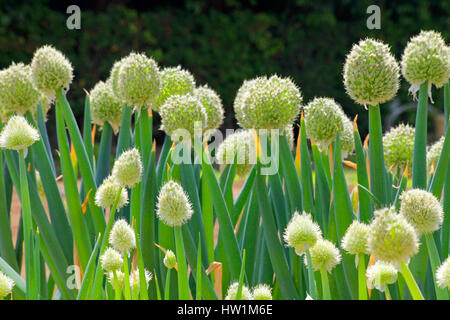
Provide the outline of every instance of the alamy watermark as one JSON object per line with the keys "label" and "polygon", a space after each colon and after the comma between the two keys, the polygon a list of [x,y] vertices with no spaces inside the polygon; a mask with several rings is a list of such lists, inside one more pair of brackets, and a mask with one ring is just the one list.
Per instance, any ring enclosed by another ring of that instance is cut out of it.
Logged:
{"label": "alamy watermark", "polygon": [[371,5],[367,8],[366,13],[371,15],[367,18],[366,24],[367,28],[371,30],[376,29],[381,29],[381,10],[379,6],[375,5]]}
{"label": "alamy watermark", "polygon": [[75,5],[71,5],[67,7],[66,12],[66,13],[71,15],[66,19],[66,25],[69,30],[75,30],[73,29],[80,30],[81,28],[81,11],[79,6]]}

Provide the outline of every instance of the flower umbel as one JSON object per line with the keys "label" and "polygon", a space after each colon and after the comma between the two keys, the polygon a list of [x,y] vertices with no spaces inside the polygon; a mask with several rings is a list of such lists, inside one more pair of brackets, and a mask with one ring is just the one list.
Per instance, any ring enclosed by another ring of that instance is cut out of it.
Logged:
{"label": "flower umbel", "polygon": [[363,254],[369,254],[368,241],[367,239],[369,231],[369,226],[356,220],[348,227],[348,228],[343,238],[341,244],[343,249],[349,253],[354,255]]}
{"label": "flower umbel", "polygon": [[265,284],[260,284],[253,288],[253,300],[272,300],[272,290],[270,286]]}
{"label": "flower umbel", "polygon": [[[324,265],[328,272],[331,272],[334,267],[341,262],[341,256],[339,251],[336,247],[331,241],[323,239],[318,239],[315,244],[310,250],[312,265],[314,270],[317,271]],[[305,263],[307,261],[305,256]]]}
{"label": "flower umbel", "polygon": [[119,252],[112,248],[107,248],[103,255],[100,257],[100,261],[103,269],[106,271],[111,272],[116,271],[121,269],[123,264],[123,260],[122,256]]}
{"label": "flower umbel", "polygon": [[[225,299],[226,300],[236,300],[239,284],[238,282],[235,282],[229,286]],[[243,285],[242,284],[241,299],[239,300],[253,300],[253,298],[252,294],[247,286]]]}
{"label": "flower umbel", "polygon": [[6,297],[7,295],[11,294],[13,288],[15,284],[13,280],[0,271],[0,299],[2,299]]}
{"label": "flower umbel", "polygon": [[123,103],[117,98],[113,92],[111,82],[106,82],[100,81],[95,85],[90,94],[90,106],[91,110],[92,122],[98,125],[103,126],[105,122],[108,122],[111,126],[116,134],[118,131],[121,124],[123,107]]}
{"label": "flower umbel", "polygon": [[321,231],[319,225],[312,220],[312,216],[308,213],[304,212],[301,215],[296,211],[287,226],[284,233],[284,240],[287,244],[287,246],[294,248],[297,254],[302,254],[315,245],[316,241],[318,241],[321,237]]}
{"label": "flower umbel", "polygon": [[393,169],[395,174],[396,170],[401,175],[407,167],[408,169],[408,173],[412,173],[412,165],[414,141],[415,129],[409,125],[401,124],[384,134],[383,139],[384,154],[386,166]]}
{"label": "flower umbel", "polygon": [[440,287],[450,289],[450,257],[447,257],[447,258],[436,271],[436,277],[437,283]]}
{"label": "flower umbel", "polygon": [[12,116],[2,130],[0,134],[0,147],[12,150],[24,150],[31,146],[32,144],[40,139],[40,136],[37,130],[29,124],[25,118],[21,116]]}
{"label": "flower umbel", "polygon": [[121,253],[127,254],[130,250],[136,247],[136,243],[135,234],[133,230],[129,224],[123,219],[118,219],[114,224],[110,233],[109,238],[109,242],[113,247],[115,249]]}
{"label": "flower umbel", "polygon": [[116,209],[118,210],[128,204],[128,194],[126,189],[121,187],[113,178],[112,176],[108,176],[103,182],[97,190],[95,196],[95,201],[96,205],[105,209],[112,208],[115,202],[117,197],[120,189],[120,194]]}
{"label": "flower umbel", "polygon": [[397,280],[397,276],[398,272],[394,265],[390,263],[379,260],[374,264],[367,267],[366,276],[368,280],[368,286],[370,290],[373,286],[380,291],[385,291],[385,289],[388,284],[394,284]]}
{"label": "flower umbel", "polygon": [[157,215],[166,225],[171,226],[180,226],[186,223],[191,217],[193,213],[192,206],[185,192],[180,184],[172,180],[165,183],[162,188],[158,196],[157,211]]}
{"label": "flower umbel", "polygon": [[197,88],[194,90],[193,95],[199,99],[206,111],[207,117],[207,122],[205,130],[211,130],[219,128],[223,121],[224,114],[224,110],[222,105],[222,101],[218,94],[212,89],[205,85]]}
{"label": "flower umbel", "polygon": [[142,173],[143,170],[141,158],[139,152],[135,147],[130,150],[123,152],[115,162],[113,167],[112,174],[113,179],[121,186],[124,188],[132,188],[141,181]]}

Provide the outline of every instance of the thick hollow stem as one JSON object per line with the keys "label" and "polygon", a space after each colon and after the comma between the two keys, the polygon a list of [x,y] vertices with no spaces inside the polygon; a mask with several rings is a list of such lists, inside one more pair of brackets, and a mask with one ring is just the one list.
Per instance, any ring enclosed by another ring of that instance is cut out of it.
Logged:
{"label": "thick hollow stem", "polygon": [[127,252],[123,252],[124,262],[123,266],[124,272],[124,278],[125,300],[131,300],[131,291],[129,270],[128,261],[128,254]]}
{"label": "thick hollow stem", "polygon": [[188,278],[186,262],[184,245],[183,238],[181,230],[181,227],[174,227],[175,238],[176,244],[176,253],[178,265],[178,280],[179,300],[189,300],[190,298]]}
{"label": "thick hollow stem", "polygon": [[331,300],[331,296],[328,278],[327,271],[325,265],[321,265],[323,266],[320,268],[321,279],[323,292],[323,300]]}
{"label": "thick hollow stem", "polygon": [[367,300],[366,276],[366,274],[365,276],[366,271],[364,255],[365,254],[359,254],[358,257],[358,273],[359,293],[359,300]]}
{"label": "thick hollow stem", "polygon": [[121,300],[121,291],[120,286],[118,280],[117,273],[114,269],[113,274],[114,287],[115,295],[115,300]]}
{"label": "thick hollow stem", "polygon": [[424,298],[408,266],[403,262],[401,264],[401,272],[411,294],[414,300],[424,300]]}
{"label": "thick hollow stem", "polygon": [[413,155],[412,174],[412,182],[413,188],[418,188],[425,189],[427,185],[426,155],[427,133],[427,123],[428,101],[427,83],[426,82],[420,85],[418,106],[416,116],[415,131]]}
{"label": "thick hollow stem", "polygon": [[166,281],[164,293],[164,300],[170,300],[170,270],[172,269],[169,269],[167,270]]}
{"label": "thick hollow stem", "polygon": [[436,271],[440,264],[440,259],[438,251],[432,234],[426,234],[425,237],[431,265],[434,283],[436,294],[437,299],[440,300],[448,300],[449,298],[448,294],[448,290],[439,287],[436,282]]}
{"label": "thick hollow stem", "polygon": [[309,248],[306,252],[307,261],[308,273],[309,295],[310,294],[313,299],[316,300],[318,299],[318,296],[315,281],[311,258]]}

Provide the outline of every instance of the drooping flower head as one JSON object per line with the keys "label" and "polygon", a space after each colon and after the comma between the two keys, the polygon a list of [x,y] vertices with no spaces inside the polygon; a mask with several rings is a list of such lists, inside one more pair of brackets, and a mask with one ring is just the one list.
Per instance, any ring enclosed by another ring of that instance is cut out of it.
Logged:
{"label": "drooping flower head", "polygon": [[407,167],[409,173],[412,172],[412,165],[414,142],[415,129],[409,125],[401,124],[396,127],[392,128],[383,135],[383,143],[384,155],[386,166],[401,174]]}
{"label": "drooping flower head", "polygon": [[341,244],[343,249],[349,253],[354,255],[365,254],[369,254],[368,242],[369,226],[356,220],[348,227],[348,228],[343,238]]}
{"label": "drooping flower head", "polygon": [[234,110],[236,114],[236,118],[241,126],[245,129],[283,129],[288,125],[293,123],[299,112],[301,107],[302,97],[298,87],[294,83],[290,78],[282,78],[276,75],[274,75],[269,78],[265,76],[259,77],[249,81],[245,81],[237,93],[234,104]]}
{"label": "drooping flower head", "polygon": [[113,247],[115,249],[121,253],[127,254],[132,249],[136,247],[136,241],[135,234],[132,228],[125,219],[120,219],[115,222],[109,236],[109,242]]}
{"label": "drooping flower head", "polygon": [[180,226],[186,223],[191,217],[193,213],[192,206],[189,200],[187,195],[180,184],[174,181],[170,180],[164,184],[158,196],[157,210],[157,214],[158,218],[162,220],[166,225],[171,226]]}
{"label": "drooping flower head", "polygon": [[434,143],[429,149],[427,153],[427,164],[428,168],[435,168],[437,164],[443,148],[445,137],[446,136],[442,136],[439,140]]}
{"label": "drooping flower head", "polygon": [[123,259],[121,253],[112,248],[107,248],[103,254],[100,258],[101,265],[104,270],[110,272],[116,271],[121,269],[123,264]]}
{"label": "drooping flower head", "polygon": [[163,262],[166,267],[166,268],[171,269],[175,267],[176,265],[176,257],[173,251],[169,250],[167,250],[165,256],[163,260]]}
{"label": "drooping flower head", "polygon": [[395,266],[390,263],[379,260],[374,263],[376,264],[371,265],[367,268],[366,275],[368,282],[367,282],[369,289],[375,288],[380,291],[385,291],[387,285],[395,283],[397,280],[398,272]]}
{"label": "drooping flower head", "polygon": [[444,288],[450,289],[450,257],[447,257],[447,258],[436,271],[436,278],[438,286]]}
{"label": "drooping flower head", "polygon": [[118,131],[121,124],[122,117],[123,105],[117,98],[113,92],[111,82],[106,82],[100,81],[95,85],[90,94],[90,106],[91,112],[92,122],[102,127],[106,121],[111,125],[116,135]]}
{"label": "drooping flower head", "polygon": [[211,130],[219,128],[223,121],[224,114],[224,110],[222,105],[222,101],[219,95],[212,89],[205,85],[197,88],[193,91],[193,95],[199,99],[206,111],[207,117],[207,122],[205,130]]}
{"label": "drooping flower head", "polygon": [[130,150],[123,152],[115,162],[113,167],[112,174],[113,179],[123,188],[132,188],[141,181],[142,173],[143,170],[141,158],[139,152],[135,147]]}
{"label": "drooping flower head", "polygon": [[391,100],[397,92],[399,87],[399,66],[393,55],[391,54],[389,46],[379,41],[371,39],[360,40],[359,44],[354,44],[350,52],[347,56],[344,68],[344,84],[348,95],[357,103],[363,105],[370,105],[374,106]]}
{"label": "drooping flower head", "polygon": [[216,156],[220,165],[232,164],[236,156],[236,174],[241,177],[245,177],[251,170],[256,162],[256,152],[255,139],[252,130],[241,130],[227,136],[225,140],[219,145]]}
{"label": "drooping flower head", "polygon": [[284,233],[284,240],[289,247],[293,247],[298,255],[302,254],[315,245],[315,244],[321,237],[321,231],[319,225],[312,220],[312,216],[308,213],[304,212],[301,215],[296,211],[287,226]]}
{"label": "drooping flower head", "polygon": [[13,288],[15,284],[13,280],[0,271],[0,299],[2,299],[6,297],[7,295],[11,294]]}
{"label": "drooping flower head", "polygon": [[[331,241],[323,239],[318,239],[315,244],[310,250],[311,260],[313,269],[316,271],[320,270],[323,265],[330,273],[334,267],[341,262],[341,256],[339,251],[336,247]],[[306,255],[305,257],[305,264],[306,262]]]}
{"label": "drooping flower head", "polygon": [[28,123],[26,119],[22,116],[12,116],[2,130],[0,134],[0,147],[12,150],[24,150],[31,146],[34,142],[39,140],[40,136],[37,130]]}
{"label": "drooping flower head", "polygon": [[188,71],[183,69],[179,66],[175,67],[170,67],[162,69],[160,73],[161,77],[161,90],[155,100],[152,106],[152,110],[159,112],[160,108],[170,96],[175,95],[183,95],[188,93],[192,93],[195,88],[195,81],[193,75]]}
{"label": "drooping flower head", "polygon": [[450,49],[446,44],[440,33],[433,31],[421,31],[420,34],[411,38],[406,47],[402,56],[401,64],[402,68],[402,74],[411,85],[411,90],[414,94],[418,89],[422,83],[427,83],[430,97],[431,95],[431,86],[434,85],[438,88],[442,87],[449,79],[450,75]]}
{"label": "drooping flower head", "polygon": [[116,209],[118,210],[128,204],[128,194],[126,188],[121,188],[119,184],[114,180],[111,175],[104,180],[97,190],[95,196],[95,201],[96,205],[105,209],[112,208],[115,202],[117,197],[120,189],[120,194]]}
{"label": "drooping flower head", "polygon": [[393,263],[397,267],[403,262],[408,263],[411,256],[417,253],[419,245],[418,242],[417,234],[414,228],[403,216],[396,213],[394,208],[384,208],[374,212],[375,217],[371,224],[368,239],[368,243],[370,252],[375,255],[375,259]]}
{"label": "drooping flower head", "polygon": [[8,116],[13,114],[24,115],[26,112],[35,108],[40,99],[41,94],[32,83],[31,67],[22,63],[17,64],[13,63],[7,68],[0,71],[0,104],[3,109],[3,113]]}
{"label": "drooping flower head", "polygon": [[[239,283],[235,282],[229,286],[225,299],[226,300],[236,300],[238,291]],[[253,300],[253,298],[252,294],[247,286],[243,285],[242,286],[241,295],[241,299],[239,300]]]}
{"label": "drooping flower head", "polygon": [[48,97],[52,98],[56,96],[56,91],[59,89],[67,89],[71,83],[73,78],[73,69],[71,63],[62,53],[51,46],[45,45],[37,50],[34,54],[31,64],[32,72],[32,80],[37,89],[45,93]]}
{"label": "drooping flower head", "polygon": [[253,298],[253,300],[272,300],[272,290],[270,286],[266,284],[260,284],[253,288],[253,294],[252,292]]}
{"label": "drooping flower head", "polygon": [[432,233],[440,228],[443,222],[443,209],[438,199],[430,192],[420,189],[411,189],[402,193],[400,197],[401,202],[400,213],[416,230],[419,236],[422,234]]}
{"label": "drooping flower head", "polygon": [[[156,97],[159,93],[161,88],[161,76],[156,62],[152,58],[148,58],[145,54],[132,53],[123,59],[118,65],[118,70],[112,70],[117,73],[117,90],[116,94],[123,101],[136,109],[146,108],[151,107]],[[115,79],[113,74],[113,87]]]}

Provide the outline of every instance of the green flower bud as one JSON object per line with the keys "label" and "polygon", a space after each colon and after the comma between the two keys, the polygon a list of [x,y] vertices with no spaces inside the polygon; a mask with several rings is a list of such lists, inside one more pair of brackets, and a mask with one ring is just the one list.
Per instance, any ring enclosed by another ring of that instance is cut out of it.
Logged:
{"label": "green flower bud", "polygon": [[92,122],[100,126],[103,126],[105,122],[109,122],[115,133],[117,133],[121,124],[122,117],[123,105],[117,98],[113,92],[112,87],[110,82],[99,81],[92,90],[90,94],[90,106],[91,112]]}
{"label": "green flower bud", "polygon": [[104,270],[107,271],[111,272],[116,271],[121,269],[123,264],[123,260],[122,256],[119,252],[112,248],[107,248],[104,253],[100,258],[101,265]]}
{"label": "green flower bud", "polygon": [[175,95],[183,95],[188,93],[192,93],[195,88],[195,81],[193,75],[188,71],[183,69],[179,66],[175,67],[171,67],[165,68],[160,72],[161,78],[161,90],[155,101],[152,106],[152,110],[159,112],[160,108],[170,96]]}
{"label": "green flower bud", "polygon": [[234,109],[236,114],[236,118],[241,126],[246,129],[283,129],[288,125],[293,123],[299,112],[301,107],[302,97],[298,88],[290,78],[281,78],[275,75],[268,78],[265,76],[256,78],[245,82],[238,91],[234,104]]}
{"label": "green flower bud", "polygon": [[331,141],[335,139],[338,130],[343,129],[343,112],[340,106],[332,98],[314,98],[304,109],[304,121],[305,123],[307,136],[311,139],[322,149],[327,149]]}
{"label": "green flower bud", "polygon": [[347,56],[344,68],[344,84],[348,95],[357,103],[363,105],[370,105],[374,106],[390,100],[394,97],[399,88],[399,66],[393,55],[391,54],[389,46],[379,41],[371,39],[362,40],[353,46],[350,52]]}
{"label": "green flower bud", "polygon": [[2,299],[6,297],[8,295],[12,293],[12,290],[15,284],[13,280],[0,271],[0,299]]}
{"label": "green flower bud", "polygon": [[256,162],[256,152],[255,139],[252,130],[241,130],[227,136],[225,140],[218,146],[216,157],[219,164],[224,165],[233,163],[235,156],[236,158],[236,174],[241,177],[245,177],[251,170]]}
{"label": "green flower bud", "polygon": [[397,280],[397,276],[398,272],[394,265],[390,263],[379,260],[374,264],[367,267],[366,276],[368,280],[367,284],[370,290],[374,287],[380,291],[385,291],[387,285],[395,283]]}
{"label": "green flower bud", "polygon": [[35,86],[49,97],[56,97],[56,89],[67,89],[71,83],[73,78],[73,69],[70,62],[61,52],[50,46],[46,45],[37,50],[34,54],[31,64],[32,72],[32,79]]}
{"label": "green flower bud", "polygon": [[109,242],[113,247],[115,249],[121,253],[127,253],[132,249],[136,247],[136,242],[134,230],[131,227],[124,219],[120,219],[115,222],[109,236]]}
{"label": "green flower bud", "polygon": [[408,169],[408,173],[412,172],[412,165],[414,142],[415,129],[408,125],[401,124],[384,134],[383,139],[383,143],[385,162],[387,167],[392,169],[396,172],[402,174],[407,167]]}
{"label": "green flower bud", "polygon": [[[125,103],[138,109],[150,107],[161,89],[161,78],[157,64],[154,60],[142,54],[131,53],[131,54],[122,60],[118,73],[117,90],[116,95],[120,97]],[[114,77],[112,81],[114,82]]]}
{"label": "green flower bud", "polygon": [[[333,243],[327,240],[323,239],[318,239],[315,244],[310,250],[311,260],[313,269],[316,271],[320,270],[323,265],[330,273],[334,267],[341,262],[341,256],[339,251]],[[306,262],[306,255],[305,257],[305,264]]]}
{"label": "green flower bud", "polygon": [[260,284],[253,288],[253,300],[272,300],[272,290],[270,286],[265,284]]}
{"label": "green flower bud", "polygon": [[165,256],[163,260],[163,262],[166,267],[166,268],[171,269],[175,267],[176,265],[176,257],[172,250],[167,250]]}
{"label": "green flower bud", "polygon": [[[238,291],[239,283],[235,282],[229,286],[225,299],[226,300],[236,300]],[[248,287],[244,285],[242,285],[241,295],[241,299],[239,300],[253,300],[253,297]]]}
{"label": "green flower bud", "polygon": [[412,37],[408,43],[404,51],[401,62],[402,70],[402,74],[411,85],[412,92],[417,91],[419,87],[422,83],[427,83],[430,91],[433,84],[438,88],[442,87],[449,79],[450,75],[450,49],[446,44],[440,33],[433,31],[421,31],[419,35]]}
{"label": "green flower bud", "polygon": [[12,116],[2,130],[0,134],[0,147],[12,150],[17,150],[17,151],[26,149],[31,146],[34,142],[39,140],[40,136],[37,130],[29,124],[25,118],[21,116]]}
{"label": "green flower bud", "polygon": [[369,226],[356,220],[348,227],[348,228],[343,238],[341,244],[343,249],[349,253],[354,255],[365,254],[369,254],[368,242],[367,238],[369,233]]}
{"label": "green flower bud", "polygon": [[440,228],[443,222],[443,209],[438,199],[431,193],[427,191],[419,189],[413,189],[411,190],[405,191],[401,194],[400,199],[401,200],[400,213],[416,230],[419,236],[422,234],[432,233]]}
{"label": "green flower bud", "polygon": [[162,220],[166,225],[171,226],[180,226],[186,223],[191,217],[193,213],[192,206],[187,195],[180,184],[172,180],[165,183],[162,188],[158,196],[157,210],[157,214],[158,218]]}
{"label": "green flower bud", "polygon": [[130,149],[130,150],[123,152],[115,162],[113,167],[112,174],[113,179],[123,188],[132,188],[141,181],[142,173],[143,170],[141,158],[138,150],[134,148]]}
{"label": "green flower bud", "polygon": [[419,245],[416,231],[412,225],[408,223],[406,219],[403,216],[396,213],[394,208],[384,208],[374,212],[375,217],[371,224],[368,239],[368,243],[370,252],[375,255],[375,259],[393,263],[395,266],[399,266],[402,262],[408,263],[411,256],[417,253]]}
{"label": "green flower bud", "polygon": [[[138,293],[140,290],[140,278],[139,269],[135,269],[137,270],[131,272],[129,279],[130,279],[130,284],[131,288],[136,288]],[[146,285],[148,288],[148,285],[150,281],[153,277],[152,273],[150,272],[146,269],[144,269],[144,272]]]}
{"label": "green flower bud", "polygon": [[429,169],[434,168],[435,168],[438,162],[440,156],[442,152],[442,150],[444,143],[445,138],[443,135],[439,140],[434,143],[429,149],[427,153],[427,165]]}
{"label": "green flower bud", "polygon": [[95,197],[95,201],[96,205],[105,209],[112,208],[115,202],[117,197],[120,189],[120,196],[117,205],[116,209],[118,210],[128,204],[128,194],[126,189],[121,187],[111,176],[108,176],[99,187],[96,192]]}
{"label": "green flower bud", "polygon": [[312,216],[308,213],[304,212],[301,215],[296,211],[287,226],[284,233],[284,240],[287,244],[287,246],[295,248],[296,253],[300,255],[304,253],[309,249],[314,246],[317,241],[321,238],[321,231],[319,225],[312,220]]}
{"label": "green flower bud", "polygon": [[26,112],[35,108],[40,98],[40,92],[35,87],[32,82],[31,71],[31,67],[22,63],[16,64],[14,63],[6,69],[0,71],[0,106],[1,104],[5,115],[12,114],[24,115]]}
{"label": "green flower bud", "polygon": [[222,101],[218,94],[212,89],[205,85],[206,86],[199,87],[194,90],[193,95],[197,97],[203,105],[206,111],[207,117],[207,122],[205,130],[213,130],[219,128],[223,121],[224,114],[224,110],[222,105]]}
{"label": "green flower bud", "polygon": [[343,158],[347,158],[349,154],[353,153],[355,146],[354,141],[353,124],[349,118],[343,113],[342,114],[343,128],[340,134],[341,144],[342,156]]}
{"label": "green flower bud", "polygon": [[[168,98],[160,108],[159,112],[161,116],[161,122],[162,124],[161,129],[165,131],[167,135],[172,136],[177,134],[177,129],[183,129],[189,132],[191,139],[196,136],[201,135],[207,123],[207,113],[201,102],[197,97],[190,94],[184,95],[174,95]],[[194,131],[198,127],[198,132]]]}
{"label": "green flower bud", "polygon": [[436,273],[436,280],[439,287],[450,289],[450,257],[447,257],[447,258],[437,270]]}

